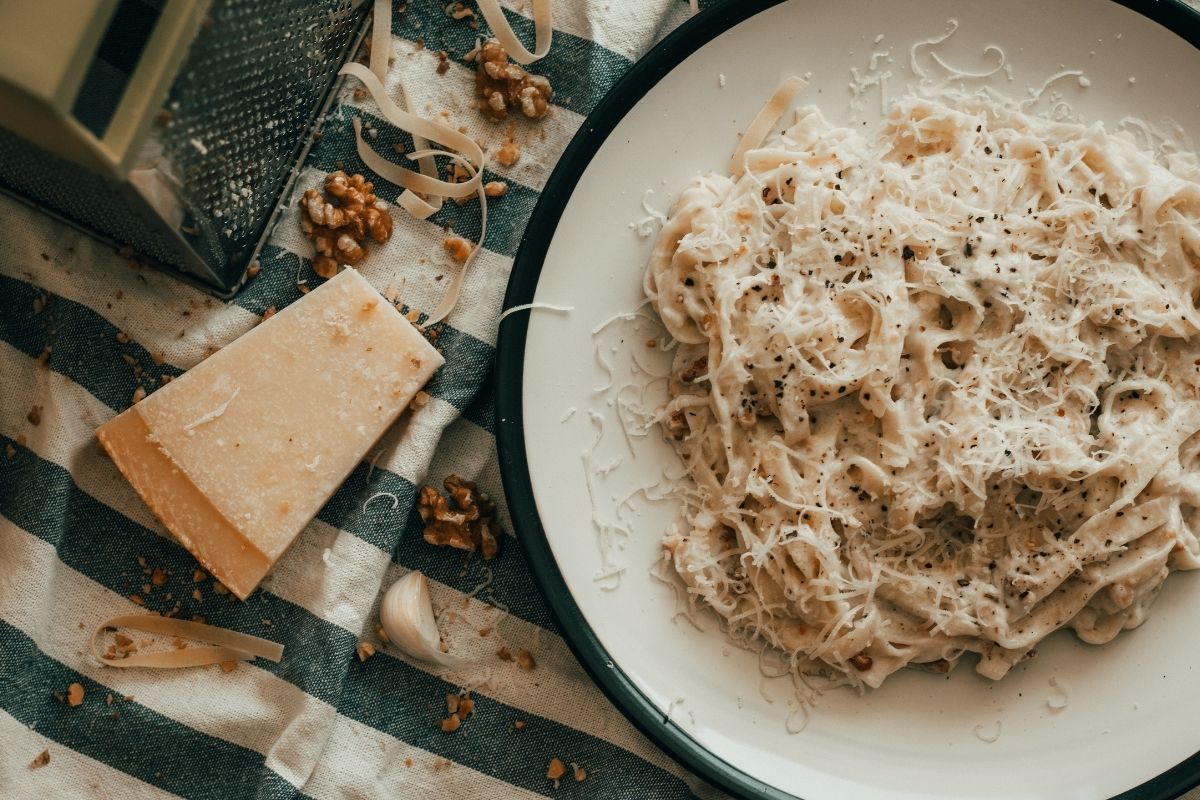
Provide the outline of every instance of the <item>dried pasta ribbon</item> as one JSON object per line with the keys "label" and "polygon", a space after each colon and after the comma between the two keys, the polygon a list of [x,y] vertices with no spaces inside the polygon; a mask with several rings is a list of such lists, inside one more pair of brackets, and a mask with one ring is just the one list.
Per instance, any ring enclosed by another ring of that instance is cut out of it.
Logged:
{"label": "dried pasta ribbon", "polygon": [[735,179],[741,177],[745,170],[745,157],[747,152],[760,146],[771,129],[793,102],[800,91],[807,87],[808,83],[804,79],[793,76],[782,82],[751,123],[743,135],[730,160],[729,170]]}
{"label": "dried pasta ribbon", "polygon": [[[482,181],[481,174],[485,159],[482,149],[473,139],[455,129],[443,124],[433,122],[401,109],[388,97],[383,85],[369,68],[353,62],[342,67],[340,73],[359,79],[389,123],[412,134],[437,143],[460,154],[476,171],[467,182],[453,183],[404,168],[385,159],[367,147],[361,135],[357,136],[358,150],[365,163],[382,177],[413,192],[447,198],[461,198],[475,194]],[[410,160],[416,161],[436,154],[429,151],[427,143],[423,145],[413,142],[420,150],[407,156]],[[356,133],[361,124],[356,117]]]}
{"label": "dried pasta ribbon", "polygon": [[[462,198],[474,194],[479,198],[481,211],[480,235],[463,265],[455,275],[443,298],[425,324],[433,324],[446,318],[456,305],[463,281],[485,238],[487,227],[487,204],[482,179],[485,156],[480,146],[471,138],[451,127],[430,121],[401,109],[388,97],[382,84],[372,71],[357,63],[349,63],[341,69],[342,74],[352,75],[360,80],[388,122],[412,134],[416,150],[406,156],[420,165],[420,172],[405,168],[386,159],[371,149],[362,136],[360,118],[353,120],[358,155],[367,167],[383,178],[405,188],[396,202],[416,219],[425,219],[441,208],[443,198]],[[468,170],[469,179],[461,183],[453,183],[438,179],[433,158],[438,155],[448,156]],[[429,148],[430,140],[458,152]]]}
{"label": "dried pasta ribbon", "polygon": [[381,83],[385,83],[392,47],[391,39],[392,5],[391,0],[376,0],[373,7],[371,39],[370,68]]}
{"label": "dried pasta ribbon", "polygon": [[552,0],[533,0],[533,19],[535,30],[535,49],[531,53],[516,36],[502,10],[498,0],[477,0],[477,5],[488,23],[495,37],[513,61],[523,65],[527,65],[544,57],[550,51],[553,29]]}
{"label": "dried pasta ribbon", "polygon": [[[210,665],[226,661],[249,661],[260,657],[278,664],[285,650],[282,644],[254,636],[206,624],[148,614],[118,615],[103,622],[92,635],[90,645],[93,656],[105,665],[122,668],[139,667],[162,668],[181,668]],[[121,659],[108,658],[99,650],[99,638],[106,630],[122,628],[207,642],[206,646],[192,647],[141,654],[133,654]]]}
{"label": "dried pasta ribbon", "polygon": [[[392,0],[374,0],[369,68],[354,62],[344,65],[339,74],[358,77],[387,122],[412,134],[414,151],[406,156],[417,164],[417,170],[404,168],[384,158],[371,149],[362,136],[360,118],[353,118],[357,153],[365,165],[381,177],[405,189],[395,202],[415,218],[424,220],[441,209],[444,199],[478,196],[481,210],[481,226],[478,240],[451,282],[443,298],[425,324],[433,324],[446,318],[456,305],[466,274],[486,239],[487,225],[487,200],[482,180],[486,156],[478,143],[458,130],[403,110],[390,99],[384,86],[391,52]],[[535,29],[535,50],[531,52],[518,40],[496,0],[479,0],[479,7],[501,45],[515,62],[526,65],[549,53],[553,34],[552,0],[533,0],[533,18]],[[470,179],[461,183],[452,183],[439,178],[434,156],[450,157],[467,170]],[[401,82],[399,89],[405,107],[412,108]],[[453,152],[431,148],[430,141],[439,144]]]}

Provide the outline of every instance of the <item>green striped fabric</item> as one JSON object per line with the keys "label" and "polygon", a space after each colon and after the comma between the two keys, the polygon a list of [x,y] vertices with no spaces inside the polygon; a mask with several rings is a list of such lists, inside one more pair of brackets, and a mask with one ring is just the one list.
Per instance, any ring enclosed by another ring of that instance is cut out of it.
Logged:
{"label": "green striped fabric", "polygon": [[[296,280],[318,285],[293,207],[284,212],[261,258],[262,271],[234,300],[225,304],[158,273],[132,267],[109,249],[9,199],[0,198],[0,422],[0,797],[387,798],[679,798],[716,796],[641,737],[591,684],[560,638],[513,540],[489,563],[426,545],[413,507],[418,487],[454,473],[475,479],[499,501],[502,523],[508,527],[496,462],[490,374],[503,292],[521,234],[555,161],[588,112],[640,54],[688,15],[687,0],[557,0],[554,48],[533,70],[548,76],[556,90],[554,114],[541,122],[514,121],[523,159],[486,177],[510,184],[506,196],[493,201],[485,245],[453,314],[435,328],[447,363],[426,388],[433,399],[386,435],[313,521],[260,589],[243,603],[192,580],[196,562],[169,536],[97,446],[93,430],[129,405],[138,387],[150,392],[253,327],[268,308],[282,308],[300,297]],[[87,653],[87,636],[111,615],[138,612],[135,594],[148,610],[178,613],[283,642],[284,660],[177,672],[104,668]],[[393,19],[396,61],[387,82],[394,97],[401,81],[418,113],[449,112],[449,119],[494,151],[507,131],[471,110],[472,72],[460,63],[480,33],[446,15],[442,0],[409,0]],[[434,307],[455,267],[441,250],[446,228],[475,239],[479,231],[477,204],[450,204],[427,222],[397,215],[395,236],[361,267],[379,290],[395,284],[408,308]],[[355,655],[358,641],[374,641],[380,591],[414,568],[427,574],[453,646],[476,664],[462,672],[433,669],[386,647],[363,663]],[[409,138],[380,120],[376,108],[346,90],[331,110],[299,180],[303,189],[338,167],[369,174],[354,152],[351,118],[361,115],[380,131],[373,145],[384,154]],[[443,733],[446,694],[464,689],[476,699],[475,713],[455,733]],[[581,783],[568,774],[557,788],[545,775],[552,757],[587,770]],[[533,652],[538,664],[531,673],[495,656],[500,647]],[[506,12],[518,35],[533,41],[525,2],[514,1]],[[86,688],[83,705],[70,708],[61,697],[75,681]],[[376,178],[377,193],[393,200],[398,188]],[[452,69],[439,76],[437,50],[448,51]],[[35,770],[29,764],[45,749],[51,761]],[[156,568],[167,574],[162,586],[147,577]],[[313,408],[314,427],[326,410]]]}

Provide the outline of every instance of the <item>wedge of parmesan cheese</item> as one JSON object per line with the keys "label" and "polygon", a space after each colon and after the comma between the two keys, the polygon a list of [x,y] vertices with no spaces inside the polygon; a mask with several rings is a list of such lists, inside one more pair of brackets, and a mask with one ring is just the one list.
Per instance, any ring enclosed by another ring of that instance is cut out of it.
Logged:
{"label": "wedge of parmesan cheese", "polygon": [[353,269],[348,269],[99,428],[98,437],[121,471],[165,526],[209,571],[242,600],[248,596],[371,447],[394,422],[445,359]]}

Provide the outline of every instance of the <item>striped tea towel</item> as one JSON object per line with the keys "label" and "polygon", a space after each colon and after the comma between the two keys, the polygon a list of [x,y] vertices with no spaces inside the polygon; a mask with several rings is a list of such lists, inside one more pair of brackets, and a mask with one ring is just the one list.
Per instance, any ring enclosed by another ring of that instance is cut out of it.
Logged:
{"label": "striped tea towel", "polygon": [[[417,487],[455,473],[475,480],[499,501],[502,524],[508,526],[495,458],[489,377],[504,287],[523,228],[554,163],[583,118],[639,55],[688,16],[687,0],[557,0],[553,50],[531,69],[548,77],[556,91],[554,114],[537,123],[515,122],[524,153],[518,163],[486,177],[509,183],[508,195],[493,202],[487,241],[453,315],[436,329],[447,364],[427,388],[433,399],[385,438],[309,526],[260,590],[243,604],[194,575],[196,562],[170,538],[99,448],[92,431],[129,405],[138,386],[148,392],[253,327],[269,308],[282,308],[299,297],[298,280],[315,287],[310,245],[299,232],[294,208],[283,215],[261,259],[262,271],[230,304],[222,303],[167,277],[131,266],[108,248],[0,195],[0,562],[0,798],[438,798],[717,798],[640,736],[591,684],[560,638],[512,540],[487,564],[426,545],[413,509]],[[86,651],[89,632],[110,615],[180,607],[180,612],[286,644],[284,661],[175,672],[102,668]],[[397,0],[392,34],[397,59],[387,81],[393,97],[401,81],[418,113],[442,113],[495,153],[508,126],[487,123],[470,106],[473,77],[462,61],[478,32],[446,16],[441,0]],[[354,652],[360,640],[374,643],[378,592],[413,568],[426,573],[455,651],[479,656],[479,672],[460,674],[431,669],[385,648],[361,663]],[[442,251],[445,226],[471,238],[479,232],[476,206],[450,204],[424,223],[397,214],[395,236],[361,267],[380,291],[392,285],[413,309],[433,308],[453,266]],[[382,122],[371,104],[346,92],[330,114],[297,186],[314,186],[337,167],[369,174],[355,156],[350,119],[359,114],[380,132],[372,144],[380,153],[409,139]],[[476,712],[453,734],[440,731],[447,693],[471,688]],[[505,0],[510,22],[526,43],[534,40],[526,1]],[[529,672],[494,656],[501,649],[532,652],[537,666]],[[84,687],[83,703],[74,708],[58,698],[76,681]],[[568,766],[558,788],[545,775],[552,757]],[[378,194],[392,200],[398,189],[376,179]],[[450,71],[437,74],[439,49],[450,55]]]}
{"label": "striped tea towel", "polygon": [[[711,794],[640,736],[590,683],[558,635],[512,540],[488,563],[425,544],[413,506],[417,487],[454,473],[478,481],[500,504],[501,523],[509,529],[495,457],[489,378],[503,293],[519,239],[546,177],[586,114],[641,53],[689,14],[685,0],[558,0],[553,51],[531,69],[549,78],[556,92],[554,113],[539,122],[511,121],[523,150],[519,163],[486,176],[509,184],[508,194],[492,201],[487,240],[452,316],[436,329],[447,364],[426,388],[433,398],[385,437],[308,527],[258,592],[244,603],[218,591],[160,525],[96,444],[94,428],[128,406],[139,386],[148,393],[300,296],[297,281],[318,284],[293,207],[282,216],[261,259],[261,272],[231,303],[218,302],[176,280],[129,264],[108,248],[0,195],[0,540],[0,797],[386,798],[518,797],[679,798]],[[472,107],[473,74],[461,61],[481,33],[446,15],[441,0],[397,1],[392,33],[396,59],[387,82],[393,98],[402,82],[417,113],[446,115],[494,154],[509,126],[489,123]],[[111,615],[179,607],[178,614],[277,640],[287,646],[283,662],[169,671],[101,667],[87,652],[87,636]],[[396,212],[395,235],[360,267],[380,291],[393,284],[405,305],[432,310],[456,267],[443,251],[446,226],[471,239],[478,234],[478,204],[450,204],[426,222]],[[455,651],[478,656],[479,666],[463,673],[432,669],[381,646],[375,632],[379,591],[413,568],[425,572]],[[371,143],[380,153],[408,140],[348,88],[329,114],[297,184],[303,191],[337,168],[368,174],[383,199],[393,200],[399,190],[366,170],[356,156],[350,119],[359,114],[380,133]],[[447,693],[471,688],[476,710],[455,733],[440,731]],[[533,40],[525,2],[506,2],[517,35]],[[529,650],[537,663],[530,672],[494,655]],[[84,687],[83,703],[74,708],[59,698],[77,681]],[[557,790],[545,773],[554,757],[568,768]],[[361,640],[380,645],[379,653],[361,662],[354,651]],[[437,73],[441,50],[449,55],[450,71]],[[312,408],[313,426],[328,409]]]}

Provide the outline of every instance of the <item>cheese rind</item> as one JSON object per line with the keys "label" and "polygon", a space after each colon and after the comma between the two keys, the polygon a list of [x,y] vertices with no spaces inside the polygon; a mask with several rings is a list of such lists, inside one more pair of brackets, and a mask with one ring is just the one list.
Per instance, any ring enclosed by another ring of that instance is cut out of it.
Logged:
{"label": "cheese rind", "polygon": [[222,516],[163,450],[152,441],[150,430],[135,406],[98,429],[97,436],[124,476],[132,484],[155,515],[210,573],[216,576],[239,597],[245,599],[274,563]]}
{"label": "cheese rind", "polygon": [[223,583],[244,599],[443,362],[442,356],[353,269],[346,270],[100,428],[97,435],[123,473],[167,528]]}

